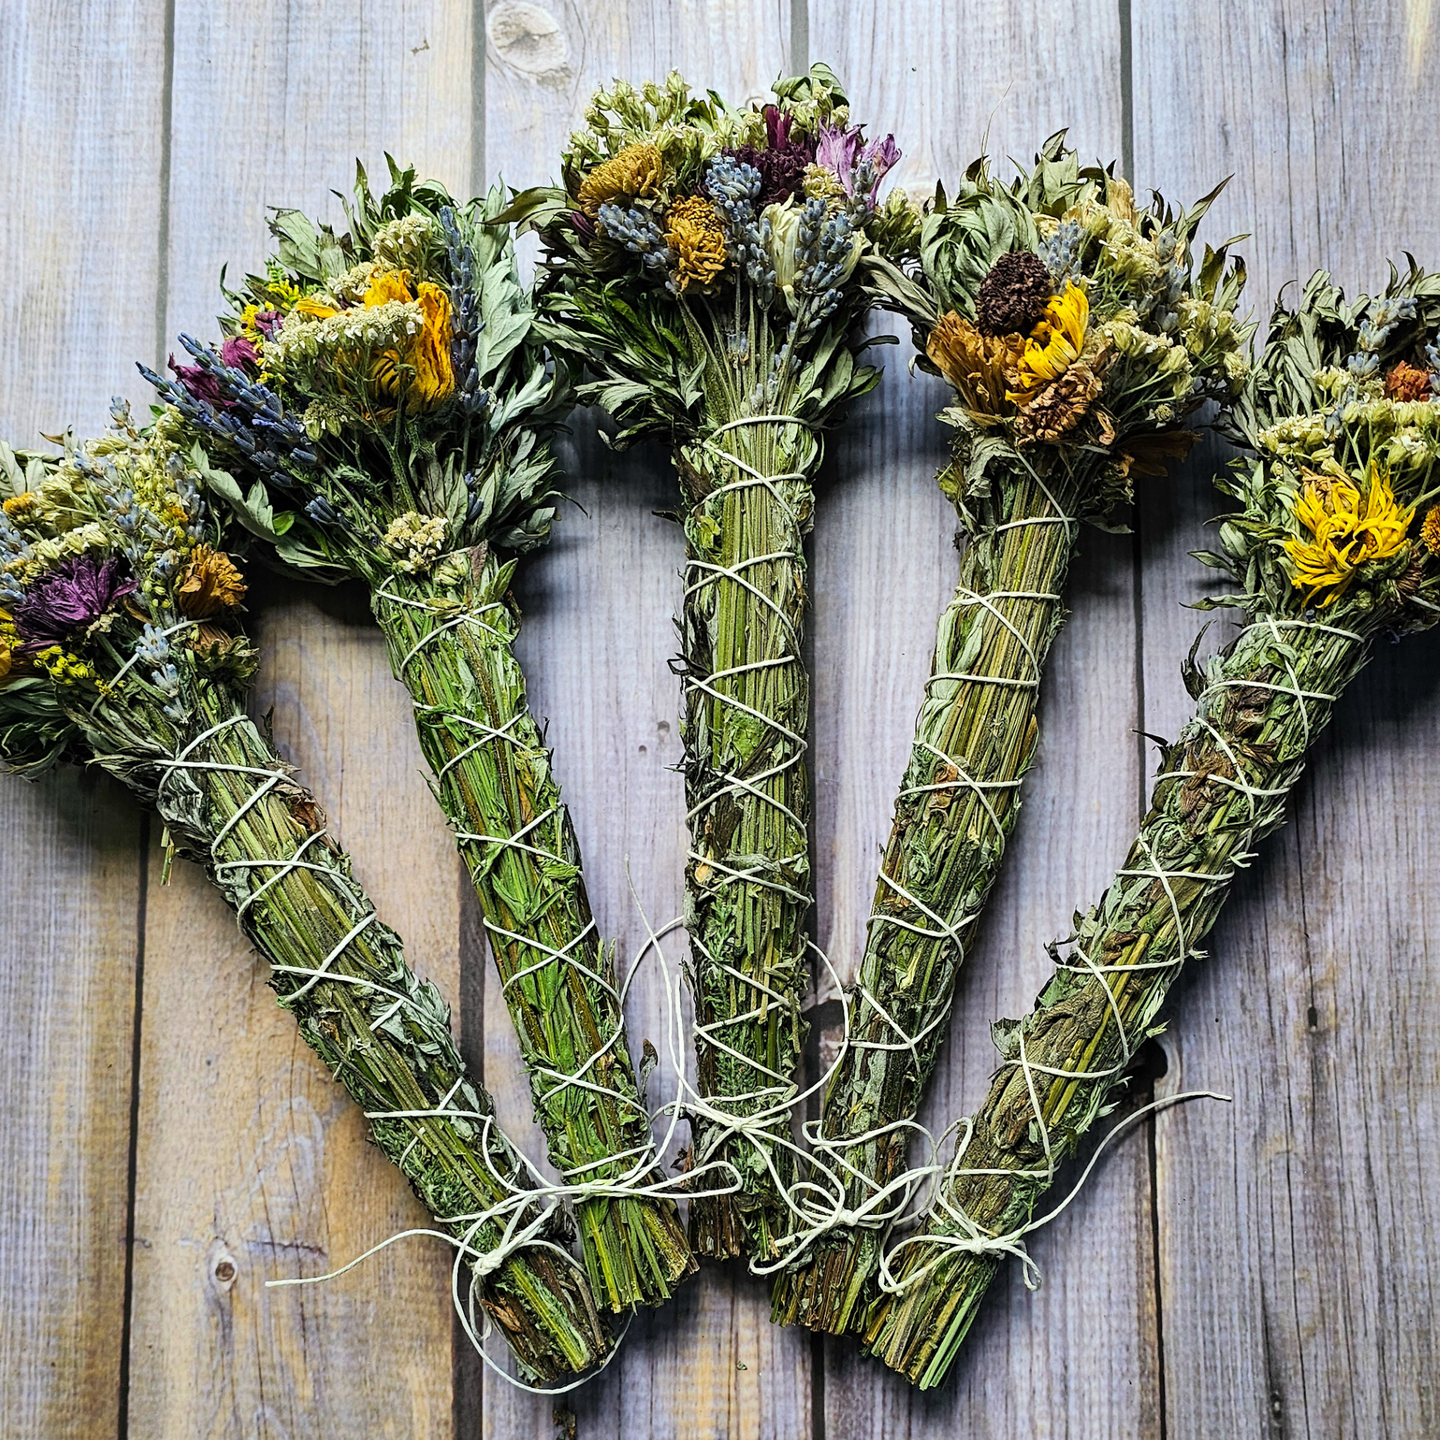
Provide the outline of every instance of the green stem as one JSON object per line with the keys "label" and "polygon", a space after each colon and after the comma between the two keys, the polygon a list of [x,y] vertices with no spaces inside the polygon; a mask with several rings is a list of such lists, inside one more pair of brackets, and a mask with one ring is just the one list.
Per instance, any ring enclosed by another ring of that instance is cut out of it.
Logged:
{"label": "green stem", "polygon": [[1079,484],[1058,467],[1047,481],[1025,470],[998,483],[963,557],[956,594],[940,617],[936,648],[869,920],[866,947],[848,1003],[850,1043],[824,1097],[819,1161],[836,1177],[827,1188],[851,1212],[872,1205],[870,1224],[838,1226],[815,1245],[802,1264],[780,1275],[773,1297],[774,1320],[842,1334],[862,1312],[897,1193],[884,1191],[904,1170],[910,1131],[945,1035],[958,974],[974,937],[1020,806],[1019,781],[1033,762],[1038,732],[1036,711],[1045,658],[1065,619],[1061,596],[1075,543]]}
{"label": "green stem", "polygon": [[[156,807],[183,851],[202,863],[241,919],[242,930],[273,967],[271,983],[308,1044],[366,1113],[373,1141],[406,1176],[422,1203],[451,1233],[491,1250],[502,1240],[502,1224],[492,1220],[477,1229],[458,1217],[479,1215],[529,1186],[515,1152],[494,1123],[489,1094],[468,1079],[449,1030],[449,1009],[437,991],[408,969],[399,938],[376,918],[370,899],[350,875],[348,858],[325,833],[322,813],[311,795],[282,776],[288,768],[248,719],[221,713],[205,717],[217,729],[184,754],[183,768],[160,762]],[[544,1245],[519,1248],[482,1285],[483,1304],[502,1330],[527,1374],[555,1381],[593,1366],[612,1345],[584,1279],[569,1260]],[[454,1108],[462,1115],[380,1116]],[[520,1217],[522,1226],[539,1217],[533,1204]]]}
{"label": "green stem", "polygon": [[[593,923],[575,837],[539,728],[527,707],[524,677],[513,650],[520,614],[508,589],[509,567],[477,557],[472,583],[463,597],[418,578],[396,577],[373,590],[373,607],[388,646],[393,668],[412,696],[421,747],[475,887],[551,1160],[569,1184],[660,1185],[664,1175],[644,1157],[654,1152],[649,1119],[625,1042],[623,1015],[613,978],[613,962]],[[665,1197],[601,1193],[577,1200],[575,1208],[590,1283],[612,1310],[662,1303],[694,1265],[674,1202]]]}
{"label": "green stem", "polygon": [[[1002,1258],[996,1253],[962,1253],[924,1242],[960,1232],[956,1211],[989,1236],[1013,1235],[1029,1221],[1055,1170],[1125,1082],[1127,1062],[1148,1034],[1169,987],[1211,928],[1254,844],[1281,823],[1288,792],[1302,771],[1308,749],[1329,719],[1333,702],[1368,659],[1369,642],[1301,621],[1262,619],[1250,625],[1210,667],[1195,717],[1165,754],[1143,825],[1122,870],[1080,927],[1074,956],[1064,959],[1025,1020],[996,1027],[1003,1060],[962,1154],[943,1188],[944,1206],[932,1210],[922,1231],[897,1257],[898,1294],[885,1294],[872,1307],[862,1335],[865,1347],[927,1389],[944,1380]],[[1040,1113],[1031,1099],[1021,1055],[1035,1081]]]}
{"label": "green stem", "polygon": [[702,1255],[773,1255],[790,1219],[782,1193],[793,1181],[789,1112],[806,1032],[800,1009],[808,978],[806,920],[813,901],[808,845],[809,789],[804,757],[808,727],[808,678],[799,654],[806,601],[803,538],[812,523],[811,483],[819,447],[800,425],[765,421],[712,430],[709,438],[677,452],[676,463],[693,504],[686,518],[687,561],[680,623],[684,662],[683,726],[690,834],[687,922],[691,937],[699,1091],[722,1116],[762,1117],[756,1135],[741,1135],[724,1119],[702,1114],[694,1118],[691,1164],[700,1169],[696,1191],[741,1180],[738,1193],[692,1200],[691,1242]]}

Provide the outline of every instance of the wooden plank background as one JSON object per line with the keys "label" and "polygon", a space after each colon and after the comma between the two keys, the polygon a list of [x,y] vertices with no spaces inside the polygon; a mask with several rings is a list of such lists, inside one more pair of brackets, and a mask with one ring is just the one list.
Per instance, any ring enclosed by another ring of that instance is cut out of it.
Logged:
{"label": "wooden plank background", "polygon": [[[129,361],[162,359],[180,329],[210,334],[220,267],[263,257],[265,204],[323,207],[359,157],[376,172],[387,149],[459,189],[542,181],[595,83],[681,71],[740,99],[785,70],[824,58],[847,80],[856,116],[900,139],[907,186],[952,176],[981,148],[1024,157],[1053,129],[1181,202],[1234,175],[1207,231],[1250,234],[1251,302],[1263,317],[1278,287],[1324,263],[1349,287],[1379,283],[1389,252],[1440,265],[1435,114],[1440,32],[1431,0],[1259,0],[1242,8],[1149,0],[857,0],[844,6],[799,0],[209,0],[11,0],[1,8],[0,434],[18,444],[69,424],[94,431],[113,392],[144,398]],[[1440,846],[1425,822],[1439,798],[1438,637],[1382,653],[1320,747],[1290,824],[1240,885],[1203,963],[1179,989],[1147,1086],[1222,1088],[1236,1101],[1172,1110],[1114,1152],[1070,1211],[1033,1243],[1046,1283],[1032,1296],[1012,1267],[997,1286],[950,1384],[925,1397],[839,1343],[770,1327],[765,1287],[737,1269],[707,1271],[665,1312],[636,1319],[612,1368],[568,1401],[583,1440],[677,1436],[1428,1436],[1438,1432],[1434,1138],[1440,1130],[1440,952],[1429,947]],[[422,1218],[401,1181],[365,1142],[358,1116],[295,1038],[221,902],[184,868],[162,888],[151,827],[111,781],[72,773],[32,786],[0,779],[0,1086],[0,1435],[52,1437],[551,1436],[553,1406],[493,1382],[455,1338],[444,1254],[413,1241],[325,1288],[265,1291],[265,1278],[319,1270]],[[988,1021],[1024,1008],[1048,968],[1043,949],[1118,863],[1153,765],[1138,731],[1173,732],[1187,708],[1176,668],[1196,629],[1198,527],[1214,508],[1211,449],[1142,497],[1131,537],[1087,536],[1044,700],[1042,749],[1009,867],[967,975],[926,1118],[938,1125],[976,1100],[992,1062]],[[524,658],[583,842],[600,924],[630,954],[652,921],[680,909],[683,823],[671,623],[681,551],[663,454],[608,455],[580,415],[567,448],[577,509],[524,578]],[[906,374],[904,349],[831,446],[813,545],[818,936],[844,974],[852,969],[939,608],[955,581],[951,517],[930,478],[943,452],[936,383]],[[407,714],[357,592],[292,588],[268,597],[259,616],[266,660],[257,697],[418,965],[452,997],[461,1040],[518,1136],[541,1152],[460,867],[424,785]],[[660,1040],[663,994],[651,974],[635,990],[631,1024]],[[822,1055],[836,1007],[821,987]]]}

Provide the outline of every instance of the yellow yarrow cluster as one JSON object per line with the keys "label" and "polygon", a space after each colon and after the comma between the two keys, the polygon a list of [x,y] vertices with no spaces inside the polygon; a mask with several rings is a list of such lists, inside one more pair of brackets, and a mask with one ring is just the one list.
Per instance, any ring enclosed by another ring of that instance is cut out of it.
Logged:
{"label": "yellow yarrow cluster", "polygon": [[100,681],[96,671],[89,663],[57,646],[50,646],[38,652],[34,659],[56,684],[69,687],[87,683],[97,684],[107,694],[107,687]]}
{"label": "yellow yarrow cluster", "polygon": [[1282,543],[1291,563],[1293,585],[1306,591],[1307,604],[1328,589],[1319,607],[1326,608],[1346,592],[1359,566],[1394,555],[1405,543],[1413,509],[1398,505],[1387,476],[1372,462],[1367,475],[1364,494],[1346,477],[1310,473],[1292,509],[1296,521],[1311,533],[1311,540],[1288,538]]}

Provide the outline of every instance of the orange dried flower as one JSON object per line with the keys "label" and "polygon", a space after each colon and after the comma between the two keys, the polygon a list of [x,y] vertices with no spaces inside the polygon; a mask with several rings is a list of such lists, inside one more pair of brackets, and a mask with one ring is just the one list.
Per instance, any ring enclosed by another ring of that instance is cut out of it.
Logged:
{"label": "orange dried flower", "polygon": [[247,588],[238,569],[225,553],[216,551],[205,543],[195,549],[176,593],[176,606],[187,618],[201,620],[235,608],[241,603]]}
{"label": "orange dried flower", "polygon": [[677,200],[664,217],[666,238],[677,259],[675,286],[682,294],[692,281],[703,287],[713,281],[723,268],[726,258],[724,234],[720,219],[711,202],[698,195]]}
{"label": "orange dried flower", "polygon": [[983,336],[972,322],[951,311],[941,318],[928,337],[926,351],[928,357],[957,391],[966,407],[978,416],[994,417],[1010,413],[1014,407],[1006,395],[1016,382],[1019,362],[1026,340],[1020,335]]}
{"label": "orange dried flower", "polygon": [[1401,360],[1385,377],[1384,390],[1386,398],[1404,402],[1411,402],[1431,399],[1432,393],[1429,372]]}
{"label": "orange dried flower", "polygon": [[1432,556],[1440,557],[1440,504],[1431,508],[1427,513],[1422,524],[1421,535],[1422,543]]}

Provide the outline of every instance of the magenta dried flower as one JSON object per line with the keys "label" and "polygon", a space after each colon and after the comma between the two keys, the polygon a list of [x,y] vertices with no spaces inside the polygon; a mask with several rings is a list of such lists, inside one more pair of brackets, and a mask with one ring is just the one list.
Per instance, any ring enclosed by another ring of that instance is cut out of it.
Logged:
{"label": "magenta dried flower", "polygon": [[260,359],[259,350],[251,340],[244,336],[232,336],[224,341],[221,348],[221,362],[232,370],[258,366]]}
{"label": "magenta dried flower", "polygon": [[121,599],[136,592],[137,583],[117,557],[100,558],[88,552],[64,559],[30,585],[23,598],[14,605],[12,619],[24,643],[21,648],[24,653],[33,653],[64,642],[108,613]]}
{"label": "magenta dried flower", "polygon": [[218,380],[204,367],[179,365],[172,352],[167,363],[179,383],[194,400],[218,408],[230,408],[222,396]]}

